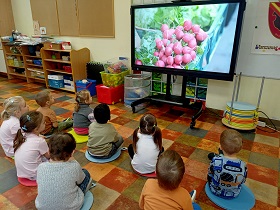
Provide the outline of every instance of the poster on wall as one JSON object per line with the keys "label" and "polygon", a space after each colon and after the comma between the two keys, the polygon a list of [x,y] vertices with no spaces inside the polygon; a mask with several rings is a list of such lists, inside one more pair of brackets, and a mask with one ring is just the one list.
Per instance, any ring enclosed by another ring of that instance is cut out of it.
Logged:
{"label": "poster on wall", "polygon": [[280,1],[270,0],[258,0],[258,6],[256,14],[255,23],[255,27],[254,32],[251,52],[257,54],[271,54],[280,55]]}

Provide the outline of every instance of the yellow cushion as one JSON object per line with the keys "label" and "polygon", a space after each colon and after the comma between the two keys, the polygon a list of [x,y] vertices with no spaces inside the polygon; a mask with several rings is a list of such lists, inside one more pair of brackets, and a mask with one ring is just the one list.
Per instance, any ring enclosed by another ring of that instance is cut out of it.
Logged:
{"label": "yellow cushion", "polygon": [[68,133],[72,134],[76,141],[76,143],[83,143],[88,141],[88,135],[79,135],[75,133],[74,129],[71,129]]}

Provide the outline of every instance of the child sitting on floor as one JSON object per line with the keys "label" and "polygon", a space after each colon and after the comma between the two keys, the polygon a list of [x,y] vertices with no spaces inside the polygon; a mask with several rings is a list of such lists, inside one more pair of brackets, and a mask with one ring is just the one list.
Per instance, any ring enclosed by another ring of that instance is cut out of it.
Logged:
{"label": "child sitting on floor", "polygon": [[171,150],[167,150],[159,156],[158,161],[156,165],[156,169],[157,179],[148,179],[145,184],[142,190],[139,201],[139,205],[141,209],[149,210],[168,209],[173,209],[190,210],[194,209],[198,210],[201,209],[198,204],[192,202],[191,196],[187,190],[183,187],[179,186],[183,178],[185,171],[185,166],[183,161],[180,155],[175,151]]}
{"label": "child sitting on floor", "polygon": [[133,137],[133,144],[129,144],[128,151],[131,158],[131,165],[135,171],[141,174],[147,174],[155,172],[157,159],[160,153],[164,151],[164,149],[162,146],[162,135],[161,131],[159,127],[157,127],[157,123],[156,119],[154,115],[148,113],[142,116],[140,120],[140,126],[134,130]]}
{"label": "child sitting on floor", "polygon": [[247,170],[246,163],[236,157],[237,153],[241,150],[242,146],[242,137],[240,133],[232,129],[228,129],[223,131],[220,137],[220,149],[219,153],[223,153],[224,154],[216,155],[211,152],[208,156],[210,160],[212,158],[208,171],[208,182],[211,192],[217,196],[227,199],[231,199],[237,197],[241,190],[242,184],[245,183],[247,175]]}
{"label": "child sitting on floor", "polygon": [[29,111],[29,107],[21,96],[15,96],[7,99],[3,102],[4,109],[1,114],[1,118],[3,122],[0,129],[0,142],[4,151],[6,156],[11,157],[15,156],[14,155],[13,141],[14,141],[16,134],[20,128],[20,124],[19,119],[25,112]]}
{"label": "child sitting on floor", "polygon": [[94,115],[96,122],[92,122],[89,127],[89,137],[87,145],[88,147],[87,151],[92,157],[102,159],[106,159],[112,157],[123,143],[123,139],[118,133],[113,125],[107,122],[110,120],[110,110],[108,105],[106,104],[100,104],[95,107],[94,111]]}
{"label": "child sitting on floor", "polygon": [[17,176],[20,178],[26,178],[30,180],[36,180],[37,174],[37,168],[46,158],[49,159],[49,149],[45,139],[39,136],[40,132],[44,130],[45,126],[44,116],[40,112],[34,111],[30,111],[23,114],[20,118],[20,128],[18,131],[14,140],[15,164],[17,172]]}
{"label": "child sitting on floor", "polygon": [[36,208],[40,210],[69,209],[81,209],[84,201],[84,197],[86,193],[92,186],[92,180],[89,173],[86,169],[82,169],[79,163],[73,158],[73,154],[76,147],[76,142],[74,138],[71,134],[67,133],[59,133],[55,134],[50,138],[48,143],[50,152],[50,162],[46,162],[39,165],[37,174],[38,194],[35,201]]}
{"label": "child sitting on floor", "polygon": [[75,109],[73,113],[73,128],[76,134],[83,135],[88,135],[89,130],[89,126],[94,120],[94,118],[93,109],[89,106],[92,102],[92,98],[89,91],[87,90],[82,90],[76,93],[76,104]]}
{"label": "child sitting on floor", "polygon": [[68,129],[69,128],[73,126],[73,120],[69,119],[66,120],[62,122],[58,122],[57,118],[56,117],[56,113],[50,108],[54,102],[54,98],[50,91],[48,90],[43,90],[36,95],[35,99],[37,103],[40,107],[36,110],[43,114],[45,118],[45,130],[40,133],[46,136],[48,136],[56,132],[57,132]]}

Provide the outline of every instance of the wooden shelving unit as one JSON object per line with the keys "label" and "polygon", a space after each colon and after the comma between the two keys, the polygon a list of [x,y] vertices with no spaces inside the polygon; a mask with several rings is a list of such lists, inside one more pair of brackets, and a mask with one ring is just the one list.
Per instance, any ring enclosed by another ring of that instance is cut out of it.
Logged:
{"label": "wooden shelving unit", "polygon": [[[88,48],[83,48],[79,50],[66,50],[50,49],[46,49],[45,47],[41,49],[41,55],[43,64],[43,68],[45,75],[45,82],[47,87],[51,87],[49,85],[48,75],[61,75],[68,80],[71,80],[73,84],[73,89],[70,89],[68,85],[63,88],[59,88],[59,89],[73,92],[77,92],[76,91],[75,81],[87,78],[86,69],[86,65],[90,60],[90,52]],[[73,72],[65,71],[65,67],[71,68]],[[69,57],[69,60],[62,60],[63,56]]]}
{"label": "wooden shelving unit", "polygon": [[8,79],[17,78],[26,79],[26,73],[24,64],[24,60],[21,46],[17,45],[13,45],[6,41],[2,41],[2,45],[4,54],[7,71],[7,73]]}
{"label": "wooden shelving unit", "polygon": [[[35,82],[44,83],[45,85],[45,76],[42,64],[42,59],[40,55],[36,55],[35,51],[39,52],[43,45],[41,44],[33,46],[23,45],[22,46],[22,51],[25,68],[27,82],[30,83]],[[32,52],[31,54],[29,48],[33,48]]]}
{"label": "wooden shelving unit", "polygon": [[[35,56],[35,47],[37,52],[39,52],[42,46],[41,44],[33,46],[25,45],[19,45],[19,43],[15,43],[7,42],[2,42],[2,43],[5,60],[6,64],[7,72],[8,79],[17,78],[24,79],[29,83],[36,82],[45,83],[45,76],[42,65],[42,60],[40,56]],[[34,48],[34,54],[30,52],[29,47]]]}

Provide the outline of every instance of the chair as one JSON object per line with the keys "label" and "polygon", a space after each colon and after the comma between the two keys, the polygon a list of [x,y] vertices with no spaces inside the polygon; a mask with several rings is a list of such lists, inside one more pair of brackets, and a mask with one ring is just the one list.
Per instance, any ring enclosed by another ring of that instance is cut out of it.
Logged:
{"label": "chair", "polygon": [[83,143],[88,141],[88,135],[79,135],[75,133],[74,129],[71,129],[68,133],[72,134],[75,139],[76,143]]}
{"label": "chair", "polygon": [[121,149],[122,148],[118,149],[116,153],[111,157],[107,159],[100,159],[92,157],[88,152],[87,150],[85,153],[85,155],[86,159],[87,159],[92,162],[97,163],[105,163],[113,161],[119,157],[121,153]]}
{"label": "chair", "polygon": [[18,177],[18,179],[19,183],[25,186],[32,187],[33,187],[37,186],[37,184],[36,180],[30,180],[26,178],[24,178]]}
{"label": "chair", "polygon": [[94,199],[93,194],[89,191],[85,194],[83,206],[82,205],[81,210],[90,210],[92,205],[94,201]]}
{"label": "chair", "polygon": [[234,210],[238,209],[247,210],[251,209],[255,204],[255,197],[251,190],[245,185],[243,184],[239,195],[235,198],[231,199],[225,199],[217,196],[212,193],[211,191],[208,183],[206,183],[205,188],[205,190],[206,194],[211,201],[222,208],[229,210]]}

